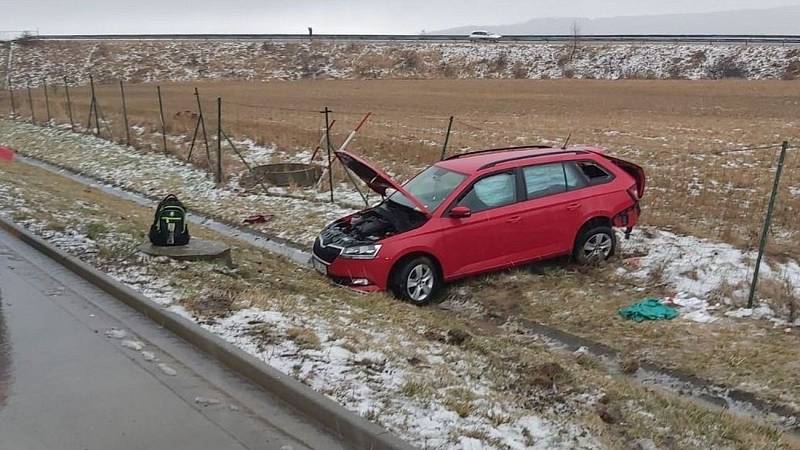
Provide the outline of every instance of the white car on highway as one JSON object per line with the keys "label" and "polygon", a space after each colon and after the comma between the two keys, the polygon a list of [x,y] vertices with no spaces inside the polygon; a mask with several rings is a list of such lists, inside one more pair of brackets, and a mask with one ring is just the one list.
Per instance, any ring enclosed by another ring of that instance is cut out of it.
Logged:
{"label": "white car on highway", "polygon": [[491,33],[487,31],[483,30],[475,30],[470,33],[468,37],[470,40],[481,41],[494,41],[499,40],[502,36],[496,33]]}

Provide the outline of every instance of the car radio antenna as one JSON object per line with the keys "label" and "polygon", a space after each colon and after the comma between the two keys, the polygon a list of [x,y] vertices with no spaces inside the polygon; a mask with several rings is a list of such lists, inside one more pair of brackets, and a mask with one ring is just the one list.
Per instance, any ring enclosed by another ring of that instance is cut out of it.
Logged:
{"label": "car radio antenna", "polygon": [[562,146],[561,145],[561,149],[566,149],[571,137],[572,133],[571,131],[566,138]]}

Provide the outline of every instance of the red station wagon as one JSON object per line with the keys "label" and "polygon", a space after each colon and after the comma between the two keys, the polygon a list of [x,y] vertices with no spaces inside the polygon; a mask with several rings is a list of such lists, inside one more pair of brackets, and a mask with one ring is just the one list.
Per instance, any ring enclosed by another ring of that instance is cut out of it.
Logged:
{"label": "red station wagon", "polygon": [[337,157],[372,189],[385,198],[378,205],[335,221],[324,229],[314,243],[312,261],[316,269],[341,284],[366,292],[388,290],[397,296],[418,304],[427,303],[441,291],[445,283],[460,278],[563,255],[571,255],[580,263],[600,262],[614,255],[617,237],[611,227],[623,227],[628,234],[636,224],[640,213],[639,201],[645,190],[644,170],[635,164],[605,155],[600,149],[585,147],[554,148],[521,147],[479,151],[452,156],[429,167],[402,186],[360,157],[344,151],[337,152]]}

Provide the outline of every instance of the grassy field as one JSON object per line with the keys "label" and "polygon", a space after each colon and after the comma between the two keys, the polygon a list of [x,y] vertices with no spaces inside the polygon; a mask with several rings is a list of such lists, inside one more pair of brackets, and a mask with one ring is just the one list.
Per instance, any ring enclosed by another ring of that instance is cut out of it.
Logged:
{"label": "grassy field", "polygon": [[[289,154],[314,148],[325,124],[319,111],[326,105],[333,110],[335,142],[340,142],[366,112],[374,113],[351,148],[379,162],[403,179],[439,158],[449,115],[456,116],[449,145],[449,153],[470,149],[544,143],[560,144],[571,134],[570,142],[597,145],[643,164],[649,173],[649,192],[645,199],[645,222],[750,248],[757,243],[774,171],[778,145],[783,139],[800,146],[800,83],[775,81],[643,81],[533,80],[364,80],[350,81],[205,82],[162,85],[167,132],[178,137],[169,140],[170,150],[185,156],[195,124],[191,114],[198,109],[192,89],[198,86],[211,139],[216,135],[216,97],[223,97],[223,126],[230,137],[249,138],[262,145],[275,145]],[[795,219],[800,208],[800,149],[790,151],[778,201],[770,251],[779,254],[797,255],[800,251],[800,232]],[[144,128],[132,135],[136,146],[160,150],[158,101],[154,84],[128,85],[127,98],[130,125]],[[97,88],[100,110],[110,125],[101,132],[118,140],[124,139],[119,86],[102,85]],[[75,122],[87,126],[89,97],[87,88],[71,89]],[[63,87],[50,90],[50,113],[59,123],[67,123]],[[42,90],[34,90],[33,96],[37,120],[43,121],[46,116]],[[27,98],[17,93],[16,104],[21,115],[28,116]],[[231,152],[225,156],[229,171],[242,169]],[[737,152],[730,150],[775,144],[772,148]],[[7,92],[0,102],[0,110],[9,108]],[[206,165],[201,154],[196,163]]]}
{"label": "grassy field", "polygon": [[[774,402],[794,406],[800,405],[800,389],[796,376],[800,359],[796,327],[778,326],[766,320],[740,319],[725,316],[723,312],[743,305],[739,301],[729,302],[730,293],[721,290],[703,295],[710,303],[721,302],[713,323],[696,323],[684,318],[675,321],[639,324],[619,319],[616,310],[646,296],[662,297],[676,294],[675,287],[653,267],[645,280],[631,275],[630,271],[619,272],[633,259],[646,253],[622,240],[620,256],[601,268],[584,268],[557,261],[520,270],[470,279],[452,286],[448,298],[451,304],[466,304],[470,326],[499,315],[513,321],[518,318],[533,320],[615,347],[633,361],[644,360],[703,377],[718,383],[755,393]],[[101,177],[111,174],[110,180],[130,189],[163,193],[165,188],[191,202],[191,208],[208,213],[217,213],[228,220],[236,221],[249,211],[270,210],[282,217],[266,224],[270,232],[291,231],[290,238],[311,237],[324,224],[324,213],[316,208],[326,204],[309,202],[287,209],[286,199],[225,195],[205,178],[201,170],[185,167],[177,172],[164,171],[174,160],[170,156],[147,154],[90,137],[0,120],[0,142],[9,143],[21,152]],[[722,262],[712,258],[704,262],[679,269],[696,280],[728,273]],[[314,297],[330,292],[323,284],[306,283],[295,276],[299,282],[290,289]],[[389,321],[407,317],[409,309],[399,306],[384,313]],[[365,297],[371,308],[393,303],[381,295]],[[666,256],[674,260],[691,259],[691,255],[667,248]],[[32,177],[20,172],[6,181],[26,185]],[[761,298],[773,297],[767,288],[773,280],[764,276],[762,283]],[[430,316],[433,323],[447,324],[451,319],[445,313]],[[661,241],[644,239],[655,253],[663,252],[656,244]],[[778,294],[767,302],[780,311]],[[255,278],[252,282],[272,286],[270,279]],[[47,202],[47,209],[60,210],[62,206]],[[495,329],[490,333],[505,337],[504,330]],[[347,296],[349,303],[361,297]],[[781,258],[769,258],[770,264]]]}
{"label": "grassy field", "polygon": [[[132,257],[131,250],[141,239],[150,219],[150,210],[24,164],[0,164],[0,209],[66,246],[77,236],[87,236],[94,244],[72,247],[72,251],[97,266],[117,274],[134,271],[166,278],[168,290],[177,294],[174,299],[202,323],[214,324],[241,310],[255,308],[291,316],[296,324],[284,331],[258,323],[240,324],[247,334],[260,336],[266,348],[284,341],[293,341],[303,365],[310,360],[318,372],[325,374],[324,365],[332,356],[318,350],[332,340],[355,352],[385,352],[389,357],[385,366],[361,363],[353,366],[373,381],[376,373],[402,368],[402,382],[386,386],[393,402],[384,410],[369,411],[368,417],[405,436],[414,434],[389,416],[403,410],[395,402],[406,401],[427,406],[427,410],[442,407],[468,419],[482,420],[500,427],[516,419],[496,412],[506,404],[520,406],[522,410],[576,424],[590,433],[588,439],[605,448],[626,448],[639,441],[644,448],[650,440],[657,448],[794,448],[798,444],[771,428],[715,410],[710,410],[658,389],[645,388],[620,374],[606,371],[600,362],[549,348],[546,344],[508,330],[492,327],[481,319],[470,320],[433,308],[417,308],[379,295],[361,296],[332,286],[313,273],[299,268],[279,258],[196,226],[192,231],[198,237],[223,240],[232,246],[238,269],[231,271],[208,263],[182,264],[178,268],[163,260]],[[450,437],[471,436],[490,446],[497,444],[484,427],[452,428]],[[558,293],[558,281],[581,275],[561,275],[540,282],[542,288]],[[324,392],[344,402],[354,388]],[[758,383],[784,383],[758,371]],[[758,343],[766,355],[773,353],[767,338]],[[472,390],[477,379],[487,387],[482,390]],[[743,334],[751,337],[764,331],[750,329]],[[529,435],[530,445],[545,437]],[[437,349],[436,356],[425,351],[430,345]],[[301,374],[308,383],[314,373]],[[665,329],[653,330],[653,338]],[[320,330],[318,323],[329,324]]]}

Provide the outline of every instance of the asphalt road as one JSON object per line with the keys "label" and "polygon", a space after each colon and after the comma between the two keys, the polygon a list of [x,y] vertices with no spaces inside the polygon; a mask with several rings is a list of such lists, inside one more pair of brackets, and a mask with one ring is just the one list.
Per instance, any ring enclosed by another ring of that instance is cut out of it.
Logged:
{"label": "asphalt road", "polygon": [[147,319],[0,230],[0,449],[50,450],[207,449],[211,450],[240,449],[341,449],[347,447],[330,435],[296,414],[287,406]]}

